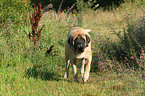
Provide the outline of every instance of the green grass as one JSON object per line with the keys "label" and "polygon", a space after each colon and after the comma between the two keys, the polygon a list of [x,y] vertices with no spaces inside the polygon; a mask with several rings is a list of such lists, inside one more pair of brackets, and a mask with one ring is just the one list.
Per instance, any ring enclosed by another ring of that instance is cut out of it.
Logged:
{"label": "green grass", "polygon": [[[103,11],[103,9],[99,9],[95,11],[90,9],[81,12],[81,16],[78,12],[74,15],[70,13],[68,14],[62,12],[58,14],[54,11],[49,11],[44,14],[40,21],[39,28],[43,25],[45,25],[44,29],[42,30],[42,34],[39,41],[36,46],[36,51],[33,50],[33,45],[25,34],[24,29],[27,33],[31,31],[31,26],[27,19],[29,18],[26,14],[24,18],[22,13],[17,13],[20,15],[13,17],[11,15],[6,19],[2,19],[7,23],[2,23],[2,29],[0,33],[0,95],[4,96],[11,95],[31,95],[66,96],[103,96],[101,95],[110,96],[120,96],[124,95],[133,96],[143,96],[145,93],[144,91],[145,87],[145,71],[140,68],[136,70],[132,68],[124,66],[124,62],[117,61],[114,56],[112,60],[107,53],[108,49],[104,49],[104,46],[107,46],[108,42],[118,42],[121,40],[112,32],[114,31],[118,32],[121,31],[123,35],[123,29],[127,24],[131,20],[127,18],[130,18],[134,21],[143,16],[145,11],[143,7],[144,1],[139,1],[142,3],[138,3],[136,0],[136,3],[127,2],[123,4],[118,8],[110,11]],[[78,64],[79,82],[73,82],[72,80],[71,67],[70,70],[70,76],[68,79],[64,79],[63,76],[65,65],[65,58],[64,54],[65,42],[67,36],[68,30],[72,27],[76,26],[81,25],[85,28],[89,28],[93,30],[90,34],[92,38],[92,47],[93,55],[92,68],[90,74],[90,78],[88,82],[84,84],[81,80],[80,72],[80,64]],[[51,54],[47,55],[45,54],[46,50],[52,45],[54,45],[54,48]],[[16,18],[17,23],[12,21],[9,18]],[[78,16],[85,20],[79,22],[78,20]],[[17,17],[21,17],[23,22],[19,22],[19,18]],[[6,13],[5,9],[1,14]],[[23,12],[26,9],[21,9]],[[11,10],[9,13],[13,14]],[[27,4],[26,8],[29,6]],[[30,14],[32,12],[27,12]]]}

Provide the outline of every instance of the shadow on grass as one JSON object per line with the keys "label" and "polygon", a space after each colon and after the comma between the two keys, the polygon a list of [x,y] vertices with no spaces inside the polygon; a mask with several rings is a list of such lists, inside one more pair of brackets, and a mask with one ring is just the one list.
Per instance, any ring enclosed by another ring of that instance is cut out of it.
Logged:
{"label": "shadow on grass", "polygon": [[43,80],[52,80],[59,81],[61,77],[61,75],[56,72],[50,71],[46,68],[42,68],[41,66],[35,65],[34,66],[26,70],[26,77],[29,77],[27,78],[32,77],[33,77],[37,79],[38,78],[42,79]]}

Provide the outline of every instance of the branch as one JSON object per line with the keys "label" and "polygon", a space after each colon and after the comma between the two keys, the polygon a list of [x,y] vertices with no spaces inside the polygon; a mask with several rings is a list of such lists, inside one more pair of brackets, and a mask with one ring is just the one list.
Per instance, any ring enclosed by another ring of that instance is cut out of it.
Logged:
{"label": "branch", "polygon": [[62,6],[63,0],[62,0],[59,6],[58,14],[60,11]]}
{"label": "branch", "polygon": [[28,36],[27,32],[24,30],[24,33]]}
{"label": "branch", "polygon": [[44,24],[38,32],[38,40],[41,35],[41,32],[45,25]]}
{"label": "branch", "polygon": [[69,13],[69,11],[77,4],[75,3],[71,6],[72,7],[68,9],[65,16]]}

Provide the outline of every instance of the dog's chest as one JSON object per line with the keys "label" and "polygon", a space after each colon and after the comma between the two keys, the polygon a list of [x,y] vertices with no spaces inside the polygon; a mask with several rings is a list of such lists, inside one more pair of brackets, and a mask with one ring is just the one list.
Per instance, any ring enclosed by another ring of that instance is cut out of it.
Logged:
{"label": "dog's chest", "polygon": [[88,57],[86,56],[87,54],[85,52],[78,54],[74,52],[72,52],[72,56],[71,54],[72,58],[80,59],[84,58]]}

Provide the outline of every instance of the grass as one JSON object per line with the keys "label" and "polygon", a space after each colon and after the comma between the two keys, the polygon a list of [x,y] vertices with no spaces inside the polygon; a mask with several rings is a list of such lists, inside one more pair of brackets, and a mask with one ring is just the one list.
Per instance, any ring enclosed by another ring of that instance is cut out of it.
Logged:
{"label": "grass", "polygon": [[[54,11],[49,11],[44,14],[41,20],[39,27],[40,27],[44,24],[45,26],[43,30],[39,41],[37,44],[37,49],[35,52],[33,49],[33,44],[29,40],[24,31],[29,32],[31,31],[31,26],[28,20],[29,16],[21,17],[23,14],[19,13],[17,17],[11,17],[11,16],[4,20],[1,26],[2,29],[0,35],[0,84],[0,95],[4,96],[11,95],[39,95],[58,96],[56,95],[64,96],[68,95],[73,96],[98,96],[105,95],[112,96],[116,95],[143,96],[145,93],[144,91],[145,87],[145,71],[140,67],[136,70],[130,67],[126,67],[121,59],[120,60],[116,60],[114,55],[108,55],[107,53],[111,51],[108,46],[113,46],[111,45],[114,41],[119,42],[120,40],[116,34],[113,34],[114,31],[123,33],[123,28],[127,26],[128,22],[132,24],[131,20],[134,21],[143,16],[144,16],[144,1],[139,1],[140,3],[136,2],[136,3],[127,2],[122,4],[119,8],[108,11],[103,11],[103,9],[97,9],[96,11],[88,9],[86,11],[82,11],[80,15],[79,13],[75,13],[75,15],[71,13],[67,14],[64,12],[59,13],[59,14]],[[63,79],[64,67],[65,69],[64,50],[65,42],[68,31],[71,27],[77,26],[80,25],[85,28],[89,28],[93,30],[90,34],[92,38],[92,47],[93,55],[92,68],[90,74],[90,80],[86,83],[82,83],[79,69],[80,65],[78,64],[79,79],[78,83],[72,81],[72,75],[70,71],[70,77],[67,79]],[[54,48],[51,54],[47,55],[45,54],[46,50],[52,45],[54,45]],[[84,20],[78,21],[78,15]],[[15,18],[17,22],[13,22],[10,18]],[[19,18],[16,18],[20,16],[23,22],[19,22]],[[5,13],[8,11],[2,11],[1,14]],[[14,14],[13,11],[10,11],[11,14]],[[24,11],[25,8],[20,10]],[[27,13],[31,14],[31,11]],[[144,66],[144,60],[143,62],[143,68]],[[115,45],[119,46],[118,43]],[[129,64],[128,62],[125,64]],[[29,5],[25,6],[28,7]],[[112,56],[112,58],[109,57]]]}

